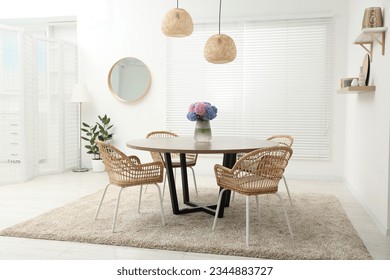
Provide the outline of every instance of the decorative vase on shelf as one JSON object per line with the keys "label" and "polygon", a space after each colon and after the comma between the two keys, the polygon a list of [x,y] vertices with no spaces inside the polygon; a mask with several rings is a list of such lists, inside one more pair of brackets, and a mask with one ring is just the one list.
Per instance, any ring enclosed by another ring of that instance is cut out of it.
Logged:
{"label": "decorative vase on shelf", "polygon": [[197,142],[210,142],[212,138],[212,134],[211,129],[210,122],[209,120],[205,120],[200,119],[196,120],[195,132],[194,133],[194,138],[196,141]]}
{"label": "decorative vase on shelf", "polygon": [[360,67],[360,71],[358,81],[358,85],[361,86],[365,86],[366,84],[365,77],[366,79],[366,73],[364,73],[363,67]]}

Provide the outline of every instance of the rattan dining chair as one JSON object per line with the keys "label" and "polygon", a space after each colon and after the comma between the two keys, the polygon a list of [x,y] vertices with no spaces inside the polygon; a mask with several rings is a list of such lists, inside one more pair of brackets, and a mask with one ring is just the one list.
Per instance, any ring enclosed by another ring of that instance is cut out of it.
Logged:
{"label": "rattan dining chair", "polygon": [[[294,139],[292,136],[288,135],[274,135],[268,138],[267,139],[267,140],[277,142],[280,146],[284,146],[291,147],[294,141]],[[282,177],[289,199],[291,205],[293,205],[287,182],[284,175]],[[238,154],[237,155],[237,160],[238,160],[246,153],[240,153]],[[234,198],[234,192],[232,195],[232,201]]]}
{"label": "rattan dining chair", "polygon": [[234,166],[230,169],[217,163],[214,168],[217,185],[222,188],[219,195],[217,207],[212,227],[212,231],[214,231],[218,218],[218,214],[221,204],[223,193],[227,190],[233,191],[246,196],[246,245],[249,246],[249,198],[254,195],[256,199],[257,210],[260,219],[259,202],[258,195],[269,194],[276,194],[281,202],[290,235],[293,240],[293,234],[286,209],[282,199],[278,192],[278,185],[283,175],[285,169],[292,154],[292,148],[284,146],[276,146],[256,150],[248,153],[243,156],[236,162]]}
{"label": "rattan dining chair", "polygon": [[95,216],[96,220],[100,211],[107,189],[111,184],[120,188],[118,195],[113,219],[112,232],[115,232],[115,228],[121,193],[126,188],[136,186],[140,186],[140,190],[138,206],[138,212],[140,212],[141,199],[142,193],[142,185],[154,184],[157,187],[161,213],[162,223],[164,226],[164,216],[161,191],[159,184],[163,181],[163,173],[164,167],[161,162],[154,162],[142,164],[137,156],[128,156],[110,144],[96,140],[95,142],[97,145],[108,175],[109,181],[105,189]]}
{"label": "rattan dining chair", "polygon": [[[291,148],[294,142],[294,138],[292,136],[288,135],[274,135],[266,139],[268,140],[277,142],[278,144],[282,146],[286,146]],[[291,205],[293,205],[287,182],[285,177],[283,174],[282,178],[285,185],[286,189],[290,202]]]}
{"label": "rattan dining chair", "polygon": [[[192,172],[193,179],[196,195],[197,196],[198,196],[198,192],[196,180],[195,172],[193,168],[196,165],[197,161],[197,154],[188,153],[187,155],[186,153],[186,165]],[[146,135],[146,138],[159,138],[176,137],[180,137],[176,133],[168,131],[152,131]],[[181,167],[180,160],[180,155],[177,153],[172,153],[171,156],[172,162],[172,166],[175,171],[175,175],[176,173],[176,169],[180,168]],[[155,162],[160,162],[164,163],[164,167],[165,167],[165,163],[164,158],[162,154],[158,152],[150,152],[150,153],[152,157]],[[163,196],[164,196],[167,177],[167,172],[165,172],[164,180],[163,185]]]}

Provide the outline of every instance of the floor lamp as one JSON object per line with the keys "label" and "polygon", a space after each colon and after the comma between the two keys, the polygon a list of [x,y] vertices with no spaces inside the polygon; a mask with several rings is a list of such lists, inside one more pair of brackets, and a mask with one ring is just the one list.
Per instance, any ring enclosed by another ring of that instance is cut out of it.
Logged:
{"label": "floor lamp", "polygon": [[88,168],[82,168],[81,165],[81,151],[82,147],[81,142],[81,127],[82,107],[82,103],[90,101],[89,100],[89,96],[87,86],[84,84],[76,84],[73,89],[73,91],[71,101],[73,103],[78,103],[78,107],[79,124],[78,130],[79,142],[79,158],[78,167],[72,170],[75,172],[85,172],[89,170]]}

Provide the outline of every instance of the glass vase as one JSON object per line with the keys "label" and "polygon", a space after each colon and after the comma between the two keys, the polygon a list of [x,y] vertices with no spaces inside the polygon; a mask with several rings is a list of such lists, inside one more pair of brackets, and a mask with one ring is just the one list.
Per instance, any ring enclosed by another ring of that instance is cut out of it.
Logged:
{"label": "glass vase", "polygon": [[194,134],[194,138],[196,141],[197,142],[210,142],[212,138],[212,134],[211,130],[210,121],[208,120],[202,120],[200,119],[196,121],[195,131]]}

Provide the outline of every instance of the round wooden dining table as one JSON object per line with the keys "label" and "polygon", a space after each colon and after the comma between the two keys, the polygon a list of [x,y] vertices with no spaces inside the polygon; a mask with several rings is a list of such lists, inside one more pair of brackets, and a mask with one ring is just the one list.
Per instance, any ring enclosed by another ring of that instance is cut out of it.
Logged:
{"label": "round wooden dining table", "polygon": [[[178,137],[156,138],[145,138],[132,140],[128,141],[126,145],[130,148],[152,152],[157,152],[164,154],[165,164],[167,175],[173,214],[182,214],[194,212],[203,211],[210,214],[215,215],[215,211],[216,205],[204,206],[200,206],[190,201],[186,163],[186,153],[199,154],[223,154],[223,165],[229,168],[233,167],[236,161],[236,154],[249,152],[261,148],[276,146],[278,143],[271,141],[246,137],[214,136],[210,142],[196,142],[193,137]],[[176,153],[180,154],[181,172],[183,196],[183,203],[191,207],[179,209],[176,187],[172,164],[171,153]],[[230,196],[230,192],[225,191],[222,204],[217,217],[223,217],[224,207],[229,207]]]}

